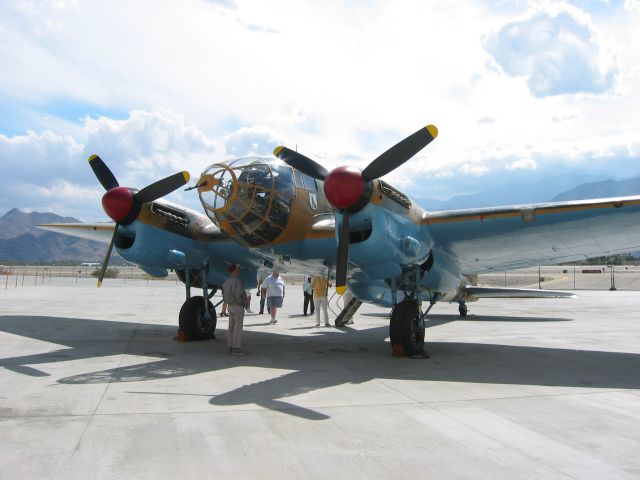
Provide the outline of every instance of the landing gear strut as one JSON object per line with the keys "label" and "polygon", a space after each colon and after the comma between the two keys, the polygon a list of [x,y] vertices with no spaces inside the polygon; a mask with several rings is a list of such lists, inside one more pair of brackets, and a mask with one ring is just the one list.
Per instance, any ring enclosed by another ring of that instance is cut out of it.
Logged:
{"label": "landing gear strut", "polygon": [[[206,281],[206,271],[198,272],[195,276],[193,271],[185,270],[179,273],[176,271],[180,279],[184,281],[186,289],[186,300],[181,307],[179,315],[179,326],[187,340],[202,340],[215,338],[215,330],[217,323],[216,312],[210,298],[216,293],[217,289],[214,286],[209,293]],[[203,288],[203,296],[191,296],[191,286]]]}
{"label": "landing gear strut", "polygon": [[424,323],[424,315],[421,315],[418,302],[410,298],[405,298],[402,302],[398,303],[394,308],[391,314],[390,323],[390,339],[394,356],[408,356],[414,358],[429,358],[424,349],[425,326]]}
{"label": "landing gear strut", "polygon": [[467,307],[465,302],[461,302],[459,305],[459,314],[461,318],[463,318],[467,316],[468,312],[468,307]]}

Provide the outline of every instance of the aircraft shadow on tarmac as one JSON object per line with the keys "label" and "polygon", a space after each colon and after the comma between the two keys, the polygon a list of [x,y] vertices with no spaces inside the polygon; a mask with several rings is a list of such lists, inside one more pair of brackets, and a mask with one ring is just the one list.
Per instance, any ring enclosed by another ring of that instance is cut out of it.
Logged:
{"label": "aircraft shadow on tarmac", "polygon": [[[60,345],[59,349],[48,352],[0,359],[0,366],[17,373],[32,376],[50,376],[36,365],[120,355],[151,357],[151,361],[55,379],[59,384],[88,384],[153,380],[219,371],[240,366],[280,369],[287,372],[281,376],[250,384],[211,397],[210,403],[216,405],[237,405],[254,404],[311,420],[327,418],[324,414],[288,403],[283,398],[345,384],[356,384],[383,379],[625,389],[640,389],[640,354],[459,342],[429,342],[426,347],[432,358],[426,360],[398,359],[391,357],[389,345],[381,341],[389,334],[386,326],[344,333],[331,329],[317,329],[313,335],[297,336],[281,333],[245,331],[244,342],[250,353],[243,357],[228,356],[226,345],[226,330],[218,329],[218,340],[182,343],[173,340],[176,330],[174,326],[69,318],[34,316],[0,316],[0,331]],[[432,326],[459,319],[456,315],[435,316]],[[483,321],[494,319],[505,321],[507,317],[482,317]],[[564,319],[545,319],[550,322]]]}

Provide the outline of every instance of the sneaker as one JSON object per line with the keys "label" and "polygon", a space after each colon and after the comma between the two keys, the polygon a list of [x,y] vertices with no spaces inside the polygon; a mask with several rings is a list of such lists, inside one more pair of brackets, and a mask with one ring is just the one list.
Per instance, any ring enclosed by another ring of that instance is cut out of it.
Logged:
{"label": "sneaker", "polygon": [[246,312],[249,313],[254,313],[251,309],[247,309]]}
{"label": "sneaker", "polygon": [[239,356],[243,356],[247,354],[240,348],[233,348],[231,354],[234,355]]}
{"label": "sneaker", "polygon": [[277,320],[272,318],[270,322],[270,324],[276,324],[277,322]]}

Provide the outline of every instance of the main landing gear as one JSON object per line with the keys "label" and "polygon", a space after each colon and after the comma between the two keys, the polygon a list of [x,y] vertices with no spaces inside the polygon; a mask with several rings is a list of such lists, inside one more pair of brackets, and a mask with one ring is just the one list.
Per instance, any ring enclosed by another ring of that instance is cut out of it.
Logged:
{"label": "main landing gear", "polygon": [[179,315],[179,325],[187,340],[201,340],[215,338],[214,332],[216,327],[217,322],[216,313],[211,302],[207,299],[206,305],[202,296],[194,296],[186,300],[181,307]]}
{"label": "main landing gear", "polygon": [[467,316],[468,312],[468,307],[467,307],[465,302],[461,302],[459,305],[459,314],[461,318],[465,318]]}
{"label": "main landing gear", "polygon": [[413,358],[430,358],[424,349],[425,327],[425,317],[429,310],[421,315],[419,304],[416,300],[407,297],[393,308],[390,320],[390,340],[393,350],[393,356],[400,357],[407,356]]}
{"label": "main landing gear", "polygon": [[[212,287],[210,293],[206,281],[206,271],[195,271],[184,270],[175,272],[185,284],[186,290],[186,300],[181,307],[179,315],[179,326],[180,328],[178,338],[182,340],[202,340],[215,338],[215,330],[217,323],[216,312],[214,306],[210,300],[217,291],[217,287]],[[203,288],[203,296],[191,296],[191,286]]]}

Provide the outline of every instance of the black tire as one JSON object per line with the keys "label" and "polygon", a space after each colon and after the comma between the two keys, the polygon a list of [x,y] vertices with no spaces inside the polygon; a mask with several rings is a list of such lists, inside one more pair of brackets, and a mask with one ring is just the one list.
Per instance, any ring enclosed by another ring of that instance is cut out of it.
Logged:
{"label": "black tire", "polygon": [[418,303],[406,297],[403,301],[396,305],[391,314],[390,325],[390,341],[392,345],[402,345],[407,356],[424,355],[424,344],[425,332],[424,323],[420,316],[419,307]]}
{"label": "black tire", "polygon": [[465,318],[466,317],[468,313],[468,309],[466,305],[467,304],[461,303],[459,306],[459,314],[461,318]]}
{"label": "black tire", "polygon": [[194,296],[187,300],[182,306],[179,315],[179,323],[180,327],[185,333],[189,340],[203,340],[213,338],[217,322],[216,313],[212,303],[208,300],[210,318],[207,322],[204,317],[205,312],[203,296]]}

